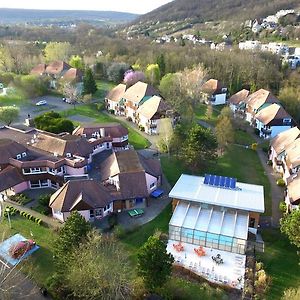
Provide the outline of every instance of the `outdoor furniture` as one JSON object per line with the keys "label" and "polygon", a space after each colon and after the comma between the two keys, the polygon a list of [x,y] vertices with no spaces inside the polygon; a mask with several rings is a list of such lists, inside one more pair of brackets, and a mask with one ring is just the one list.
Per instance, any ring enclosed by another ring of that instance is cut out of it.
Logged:
{"label": "outdoor furniture", "polygon": [[144,210],[142,209],[136,208],[138,209],[129,210],[128,213],[130,216],[131,217],[138,217],[144,214]]}
{"label": "outdoor furniture", "polygon": [[194,252],[199,256],[205,256],[206,254],[206,253],[202,246],[198,247],[200,248],[194,248]]}
{"label": "outdoor furniture", "polygon": [[222,259],[220,254],[215,255],[217,256],[212,256],[212,260],[218,265],[223,264],[224,263],[223,259]]}
{"label": "outdoor furniture", "polygon": [[184,250],[184,249],[183,245],[179,242],[178,244],[173,244],[174,249],[178,252],[180,252]]}

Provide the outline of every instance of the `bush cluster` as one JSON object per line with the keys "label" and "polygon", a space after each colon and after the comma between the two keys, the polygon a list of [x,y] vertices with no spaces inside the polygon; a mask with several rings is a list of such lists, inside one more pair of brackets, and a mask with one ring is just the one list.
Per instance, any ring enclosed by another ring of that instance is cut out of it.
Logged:
{"label": "bush cluster", "polygon": [[11,200],[21,205],[24,205],[30,202],[31,201],[33,200],[31,199],[26,195],[24,194],[18,194],[10,196],[10,200]]}
{"label": "bush cluster", "polygon": [[[32,221],[38,224],[38,225],[42,225],[43,224],[41,219],[33,216],[30,214],[24,211],[22,211],[12,206],[6,206],[6,208],[4,212],[4,216],[7,217],[8,217],[8,212],[10,216],[13,216],[19,213],[19,215]],[[9,212],[6,210],[9,209]]]}

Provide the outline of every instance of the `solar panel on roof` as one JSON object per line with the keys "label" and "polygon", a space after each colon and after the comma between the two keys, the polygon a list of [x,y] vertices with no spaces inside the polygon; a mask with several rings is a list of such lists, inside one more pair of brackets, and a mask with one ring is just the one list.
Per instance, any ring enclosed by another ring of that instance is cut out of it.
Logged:
{"label": "solar panel on roof", "polygon": [[221,176],[217,176],[216,174],[214,184],[215,186],[219,186]]}
{"label": "solar panel on roof", "polygon": [[205,174],[204,183],[205,184],[213,186],[226,188],[235,189],[236,187],[236,183],[237,179],[235,178],[221,176],[217,175],[209,174]]}
{"label": "solar panel on roof", "polygon": [[209,174],[205,174],[204,183],[204,184],[208,184],[209,180],[209,176],[211,176]]}
{"label": "solar panel on roof", "polygon": [[225,183],[225,177],[221,176],[220,177],[220,181],[219,185],[222,187],[224,187]]}
{"label": "solar panel on roof", "polygon": [[226,176],[225,181],[224,187],[229,188],[230,186],[230,179],[231,178],[227,177]]}
{"label": "solar panel on roof", "polygon": [[214,175],[210,175],[209,181],[209,185],[214,185]]}
{"label": "solar panel on roof", "polygon": [[236,179],[235,178],[231,178],[230,183],[230,187],[231,189],[235,189],[236,187]]}

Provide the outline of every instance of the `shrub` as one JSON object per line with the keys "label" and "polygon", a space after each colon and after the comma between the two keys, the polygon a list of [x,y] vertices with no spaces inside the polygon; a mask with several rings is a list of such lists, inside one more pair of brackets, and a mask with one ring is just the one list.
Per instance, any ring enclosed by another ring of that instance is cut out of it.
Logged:
{"label": "shrub", "polygon": [[257,147],[258,144],[256,143],[252,143],[251,145],[251,149],[255,151],[256,151]]}
{"label": "shrub", "polygon": [[110,109],[109,112],[110,114],[114,114],[116,112],[112,109]]}
{"label": "shrub", "polygon": [[45,195],[41,195],[38,200],[38,202],[41,206],[45,206],[48,207],[51,195],[49,194],[43,194]]}
{"label": "shrub", "polygon": [[286,203],[283,201],[282,200],[279,204],[279,209],[282,213],[286,213],[287,209]]}
{"label": "shrub", "polygon": [[111,230],[114,226],[116,226],[118,222],[117,215],[116,213],[111,213],[108,217],[108,223]]}
{"label": "shrub", "polygon": [[144,126],[139,125],[141,126],[139,126],[140,131],[144,132],[145,130]]}
{"label": "shrub", "polygon": [[132,122],[132,118],[131,117],[127,117],[126,120],[130,122]]}
{"label": "shrub", "polygon": [[284,187],[285,185],[285,180],[284,182],[283,178],[279,178],[278,180],[277,178],[276,184],[281,187]]}
{"label": "shrub", "polygon": [[126,233],[126,230],[120,225],[116,225],[114,229],[114,233],[116,237],[120,239],[124,237]]}
{"label": "shrub", "polygon": [[268,160],[267,163],[267,165],[272,166],[273,162],[272,164],[272,160]]}
{"label": "shrub", "polygon": [[269,151],[269,147],[267,146],[263,146],[265,147],[262,147],[263,152],[268,153]]}

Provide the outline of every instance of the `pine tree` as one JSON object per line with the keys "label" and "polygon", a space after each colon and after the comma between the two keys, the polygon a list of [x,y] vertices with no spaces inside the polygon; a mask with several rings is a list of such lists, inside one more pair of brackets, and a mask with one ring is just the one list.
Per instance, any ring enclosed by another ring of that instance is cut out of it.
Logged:
{"label": "pine tree", "polygon": [[166,67],[164,54],[160,54],[157,58],[156,62],[158,65],[160,70],[160,74],[162,78],[165,75]]}
{"label": "pine tree", "polygon": [[89,68],[87,68],[84,75],[83,82],[83,94],[94,94],[97,90],[97,86],[91,69]]}

